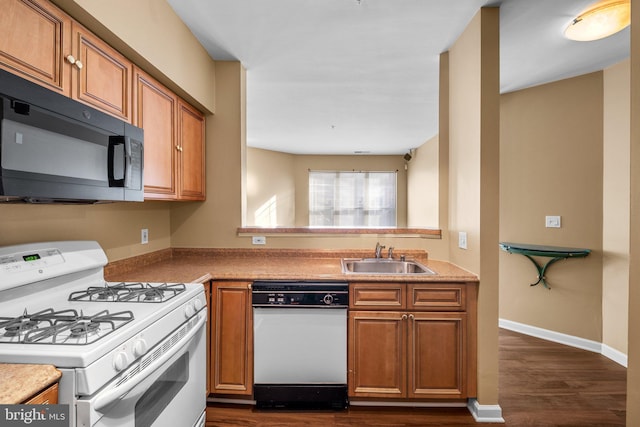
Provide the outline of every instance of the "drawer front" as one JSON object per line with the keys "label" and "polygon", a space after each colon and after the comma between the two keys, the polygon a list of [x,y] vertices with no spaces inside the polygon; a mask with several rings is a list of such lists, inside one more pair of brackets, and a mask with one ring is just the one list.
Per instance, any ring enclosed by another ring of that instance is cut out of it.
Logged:
{"label": "drawer front", "polygon": [[414,284],[409,286],[409,310],[466,311],[466,288],[464,284],[434,284],[426,285]]}
{"label": "drawer front", "polygon": [[352,309],[397,310],[406,308],[405,298],[406,290],[406,285],[402,283],[356,283],[350,285],[350,302],[349,307]]}

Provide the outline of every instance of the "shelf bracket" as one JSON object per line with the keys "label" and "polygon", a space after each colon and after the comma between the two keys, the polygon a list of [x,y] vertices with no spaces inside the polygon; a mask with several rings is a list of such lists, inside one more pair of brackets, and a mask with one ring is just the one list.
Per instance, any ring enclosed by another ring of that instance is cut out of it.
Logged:
{"label": "shelf bracket", "polygon": [[535,282],[530,284],[530,286],[535,286],[542,282],[545,288],[550,289],[550,287],[546,281],[545,273],[548,267],[554,263],[560,260],[566,259],[568,257],[557,257],[553,258],[548,261],[542,266],[533,258],[530,255],[522,254],[527,258],[533,263],[536,268],[538,272],[538,280]]}

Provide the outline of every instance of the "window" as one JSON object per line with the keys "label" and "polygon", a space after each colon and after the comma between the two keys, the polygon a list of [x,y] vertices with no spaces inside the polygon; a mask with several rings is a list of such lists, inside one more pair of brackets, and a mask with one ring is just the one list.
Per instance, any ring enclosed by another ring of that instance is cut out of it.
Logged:
{"label": "window", "polygon": [[396,198],[397,172],[360,172],[326,171],[309,171],[309,227],[369,227],[373,228],[396,227]]}

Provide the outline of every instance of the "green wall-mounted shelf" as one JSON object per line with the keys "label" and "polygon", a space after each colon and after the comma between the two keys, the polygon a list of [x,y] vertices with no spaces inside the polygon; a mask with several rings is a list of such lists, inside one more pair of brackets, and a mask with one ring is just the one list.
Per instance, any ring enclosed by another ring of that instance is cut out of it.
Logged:
{"label": "green wall-mounted shelf", "polygon": [[[500,242],[499,245],[502,250],[514,254],[521,254],[528,258],[535,266],[538,272],[538,281],[529,285],[532,286],[542,283],[546,288],[550,289],[546,281],[545,274],[549,266],[558,261],[569,258],[577,258],[586,257],[591,251],[590,249],[561,247],[525,244],[505,242]],[[543,257],[552,258],[543,265],[539,264],[532,256]]]}

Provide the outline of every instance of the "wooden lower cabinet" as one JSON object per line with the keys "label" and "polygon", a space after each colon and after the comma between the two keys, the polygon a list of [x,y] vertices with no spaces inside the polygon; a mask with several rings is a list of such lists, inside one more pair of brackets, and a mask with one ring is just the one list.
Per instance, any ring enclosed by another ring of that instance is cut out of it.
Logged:
{"label": "wooden lower cabinet", "polygon": [[403,314],[399,312],[380,312],[356,311],[349,313],[348,370],[348,384],[350,396],[368,397],[383,397],[390,398],[406,396],[407,321],[402,319]]}
{"label": "wooden lower cabinet", "polygon": [[211,390],[213,394],[240,395],[252,396],[253,391],[253,330],[251,300],[251,282],[221,282],[213,281],[212,286],[212,308],[211,343],[212,347],[211,356],[212,360],[211,373]]}
{"label": "wooden lower cabinet", "polygon": [[58,403],[58,383],[56,382],[48,387],[25,402],[23,404],[41,404],[45,405]]}
{"label": "wooden lower cabinet", "polygon": [[466,313],[420,313],[416,312],[408,314],[408,350],[407,354],[408,368],[408,381],[407,398],[414,398],[426,397],[431,398],[459,398],[466,397],[465,382],[466,368]]}
{"label": "wooden lower cabinet", "polygon": [[448,399],[452,400],[463,399],[474,396],[476,392],[476,351],[475,324],[470,325],[470,319],[475,319],[475,306],[476,284],[404,284],[398,297],[398,283],[390,283],[387,290],[382,283],[359,283],[351,285],[350,311],[349,315],[348,382],[350,398],[410,399],[417,400]]}

